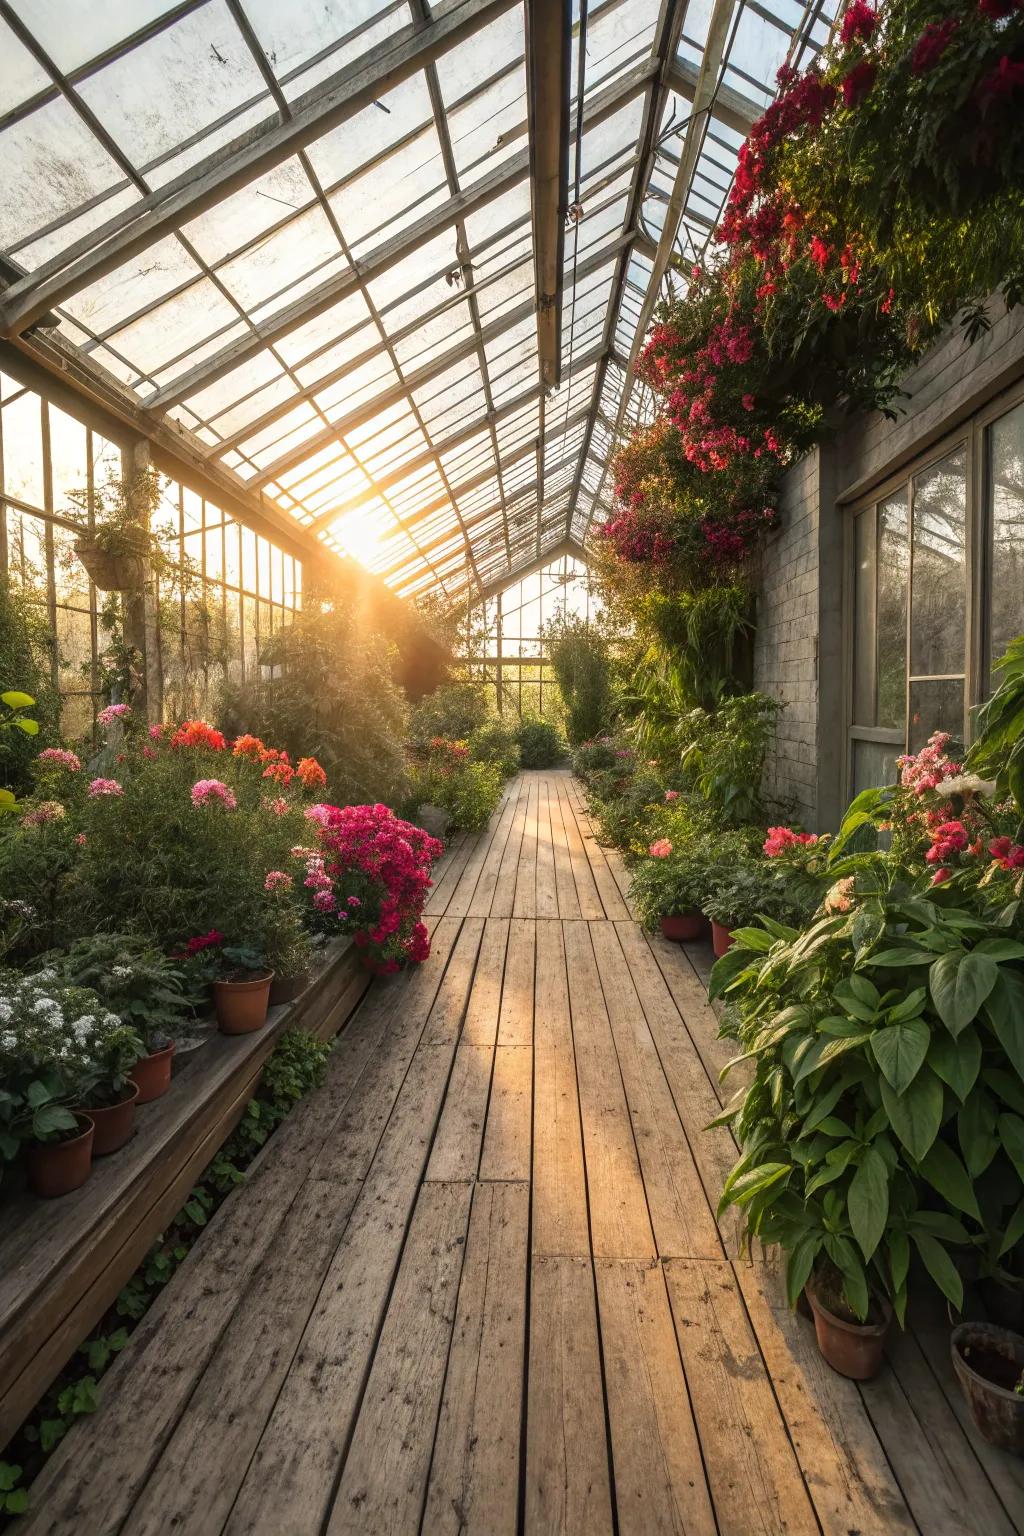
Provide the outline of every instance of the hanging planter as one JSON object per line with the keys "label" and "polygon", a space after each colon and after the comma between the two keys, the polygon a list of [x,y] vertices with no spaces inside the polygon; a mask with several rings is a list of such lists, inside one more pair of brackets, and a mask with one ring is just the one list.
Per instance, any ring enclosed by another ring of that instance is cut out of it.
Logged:
{"label": "hanging planter", "polygon": [[104,591],[136,591],[144,588],[149,578],[149,564],[145,555],[137,552],[121,552],[105,549],[94,538],[80,537],[75,543],[76,554],[96,587]]}

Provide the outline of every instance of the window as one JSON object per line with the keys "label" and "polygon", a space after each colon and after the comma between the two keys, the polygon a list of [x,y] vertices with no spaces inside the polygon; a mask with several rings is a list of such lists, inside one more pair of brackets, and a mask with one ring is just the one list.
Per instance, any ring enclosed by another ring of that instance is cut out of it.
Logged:
{"label": "window", "polygon": [[852,511],[851,670],[849,734],[849,789],[852,795],[869,786],[893,781],[899,754],[920,749],[935,731],[947,732],[957,743],[969,740],[972,711],[991,689],[992,665],[1014,636],[1024,631],[1024,401],[1007,409],[1005,402],[970,422],[961,433]]}

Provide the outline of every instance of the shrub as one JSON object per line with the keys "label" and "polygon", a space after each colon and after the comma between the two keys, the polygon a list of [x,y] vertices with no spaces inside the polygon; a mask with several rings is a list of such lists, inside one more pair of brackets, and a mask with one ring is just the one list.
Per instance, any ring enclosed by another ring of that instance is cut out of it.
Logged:
{"label": "shrub", "polygon": [[498,767],[503,777],[508,778],[516,773],[520,766],[520,752],[517,729],[500,718],[493,718],[475,730],[469,740],[471,755],[475,761],[493,764]]}
{"label": "shrub", "polygon": [[611,670],[607,640],[598,626],[579,617],[562,613],[544,629],[544,635],[549,655],[565,706],[565,726],[569,744],[574,746],[595,736],[607,723],[611,692]]}
{"label": "shrub", "polygon": [[554,766],[561,761],[565,750],[564,741],[556,727],[550,722],[535,716],[524,716],[519,727],[518,736],[522,767],[529,769],[540,769]]}
{"label": "shrub", "polygon": [[103,1007],[138,1032],[149,1051],[159,1048],[182,1032],[193,1011],[182,968],[143,938],[131,934],[100,933],[75,941],[67,951],[52,951],[43,961],[64,985],[89,988],[96,993]]}
{"label": "shrub", "polygon": [[448,813],[451,828],[476,831],[484,827],[501,798],[503,775],[494,763],[472,761],[468,745],[436,738],[431,742],[424,761],[413,766],[411,776],[413,788],[408,803],[410,816],[414,817],[419,806],[428,804],[440,807]]}
{"label": "shrub", "polygon": [[58,741],[59,699],[53,687],[50,665],[54,643],[43,609],[29,604],[0,577],[0,693],[15,689],[30,696],[34,702],[29,714],[40,726],[38,735],[28,735],[17,729],[0,731],[0,784],[19,794],[28,790],[31,784],[31,763],[40,749]]}
{"label": "shrub", "polygon": [[432,739],[441,738],[452,741],[466,741],[489,722],[490,712],[488,689],[481,683],[448,681],[421,700],[412,712],[409,724],[409,736],[415,748],[425,750]]}
{"label": "shrub", "polygon": [[600,775],[606,774],[617,767],[617,748],[611,737],[604,736],[593,740],[585,741],[576,746],[572,758],[573,772],[588,786]]}
{"label": "shrub", "polygon": [[726,823],[733,825],[762,821],[766,812],[761,790],[765,760],[775,732],[777,718],[784,706],[780,701],[758,692],[726,699],[713,714],[696,708],[681,722],[680,734],[683,745],[680,764],[688,781],[703,798],[717,808]]}

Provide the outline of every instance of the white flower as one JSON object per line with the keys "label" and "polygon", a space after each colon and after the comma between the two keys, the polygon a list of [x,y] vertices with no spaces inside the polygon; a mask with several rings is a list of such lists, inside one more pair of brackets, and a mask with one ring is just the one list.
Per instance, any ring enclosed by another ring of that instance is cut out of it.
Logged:
{"label": "white flower", "polygon": [[57,973],[55,969],[51,967],[47,967],[35,973],[33,980],[36,982],[54,982],[57,978]]}
{"label": "white flower", "polygon": [[13,1015],[13,1011],[10,1002],[0,998],[0,1022],[4,1023],[9,1022]]}
{"label": "white flower", "polygon": [[5,1051],[12,1052],[16,1049],[18,1041],[15,1032],[7,1031],[0,1038],[0,1048]]}
{"label": "white flower", "polygon": [[117,965],[112,968],[112,975],[119,978],[123,978],[130,977],[133,973],[131,967],[123,965]]}
{"label": "white flower", "polygon": [[941,781],[936,787],[937,792],[943,795],[958,794],[964,796],[975,794],[990,797],[996,792],[996,782],[983,780],[978,774],[965,773]]}

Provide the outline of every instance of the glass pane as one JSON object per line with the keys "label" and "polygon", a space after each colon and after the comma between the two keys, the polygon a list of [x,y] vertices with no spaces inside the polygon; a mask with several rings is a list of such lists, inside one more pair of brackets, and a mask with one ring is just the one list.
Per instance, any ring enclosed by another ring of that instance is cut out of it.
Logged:
{"label": "glass pane", "polygon": [[853,740],[853,795],[859,794],[862,790],[873,787],[882,787],[894,783],[897,776],[896,760],[903,749],[898,745]]}
{"label": "glass pane", "polygon": [[925,745],[931,735],[938,731],[946,732],[952,737],[951,749],[962,744],[964,728],[964,684],[958,680],[928,680],[910,683],[910,709],[909,750],[916,753]]}
{"label": "glass pane", "polygon": [[877,647],[877,706],[875,723],[881,726],[903,729],[906,712],[906,609],[909,559],[908,540],[908,494],[903,490],[880,505],[878,509],[878,577],[876,619]]}
{"label": "glass pane", "polygon": [[875,703],[872,686],[872,653],[874,646],[874,605],[876,576],[875,543],[876,508],[872,507],[856,517],[854,523],[855,564],[854,579],[853,715],[854,724],[875,725]]}
{"label": "glass pane", "polygon": [[2,443],[3,489],[8,495],[39,508],[44,507],[44,492],[41,403],[38,395],[26,392],[4,405],[0,418],[2,429]]}
{"label": "glass pane", "polygon": [[989,432],[989,471],[988,478],[991,526],[991,585],[989,617],[989,656],[993,662],[1004,653],[1009,642],[1024,631],[1024,407],[1023,403],[993,424]]}
{"label": "glass pane", "polygon": [[915,478],[914,489],[911,642],[911,676],[929,676],[964,672],[965,656],[966,590],[966,450],[961,448]]}

